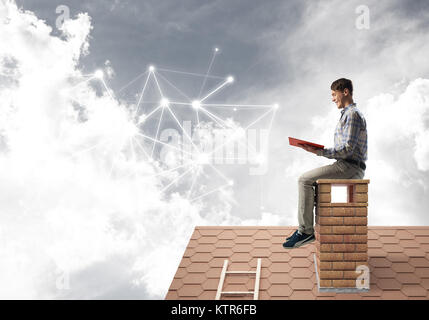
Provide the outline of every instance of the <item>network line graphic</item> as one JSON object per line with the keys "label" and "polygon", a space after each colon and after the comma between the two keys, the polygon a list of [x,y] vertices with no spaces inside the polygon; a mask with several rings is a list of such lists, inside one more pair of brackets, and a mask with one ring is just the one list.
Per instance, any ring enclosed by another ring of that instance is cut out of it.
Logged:
{"label": "network line graphic", "polygon": [[[130,154],[130,158],[136,162],[139,154],[156,168],[156,176],[163,179],[163,185],[160,192],[164,194],[180,188],[190,203],[233,187],[235,182],[218,166],[228,164],[266,164],[268,141],[278,104],[244,104],[220,103],[213,101],[223,91],[234,84],[235,80],[231,75],[221,76],[213,75],[212,71],[219,49],[214,48],[206,73],[199,73],[174,70],[151,65],[143,72],[118,90],[116,94],[108,87],[103,70],[96,70],[85,82],[97,81],[112,100],[120,101],[117,96],[131,85],[141,82],[141,88],[128,108],[131,127],[125,129],[128,135],[120,148],[121,152]],[[174,76],[192,77],[192,94],[187,93],[173,80]],[[241,111],[246,111],[246,124],[242,125],[236,116]],[[79,152],[86,152],[110,141],[101,141]],[[267,123],[263,128],[255,129],[263,120]],[[110,166],[110,175],[115,169],[115,160]],[[190,115],[197,121],[193,124],[189,119]],[[204,176],[209,183],[200,183]],[[227,118],[224,113],[235,115]],[[259,137],[259,151],[256,145]]]}

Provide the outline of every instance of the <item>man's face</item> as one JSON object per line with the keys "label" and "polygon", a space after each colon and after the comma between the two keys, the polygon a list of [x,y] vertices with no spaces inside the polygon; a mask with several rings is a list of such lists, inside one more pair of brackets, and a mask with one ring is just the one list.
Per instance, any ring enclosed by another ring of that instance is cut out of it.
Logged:
{"label": "man's face", "polygon": [[331,90],[332,92],[332,101],[336,104],[338,109],[344,108],[345,106],[345,96],[344,92],[337,90]]}

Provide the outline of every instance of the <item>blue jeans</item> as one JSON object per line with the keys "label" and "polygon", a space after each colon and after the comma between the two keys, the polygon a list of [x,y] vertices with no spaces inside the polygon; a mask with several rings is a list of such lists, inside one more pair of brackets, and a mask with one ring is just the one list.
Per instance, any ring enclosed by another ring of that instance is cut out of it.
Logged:
{"label": "blue jeans", "polygon": [[321,179],[361,179],[364,177],[365,171],[357,165],[349,163],[341,159],[340,159],[333,163],[333,164],[317,168],[309,171],[301,175],[298,183],[299,187],[298,212],[298,218],[299,226],[298,230],[302,233],[310,234],[314,233],[314,227],[313,229],[314,219],[313,213],[314,205],[314,200],[315,192],[314,188],[316,180]]}

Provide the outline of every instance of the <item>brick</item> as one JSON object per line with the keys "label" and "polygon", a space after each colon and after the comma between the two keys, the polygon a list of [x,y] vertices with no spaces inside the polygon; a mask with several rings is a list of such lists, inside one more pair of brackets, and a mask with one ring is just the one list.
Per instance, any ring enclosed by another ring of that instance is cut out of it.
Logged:
{"label": "brick", "polygon": [[342,279],[343,277],[343,271],[335,271],[321,270],[320,273],[320,279]]}
{"label": "brick", "polygon": [[332,270],[332,262],[328,261],[320,261],[318,265],[320,266],[320,270]]}
{"label": "brick", "polygon": [[353,280],[346,280],[342,279],[344,280],[332,280],[332,286],[335,287],[356,287],[356,282]]}
{"label": "brick", "polygon": [[353,201],[359,203],[367,203],[368,201],[368,194],[366,193],[355,193],[353,196]]}
{"label": "brick", "polygon": [[318,184],[317,189],[319,193],[330,193],[331,191],[331,184]]}
{"label": "brick", "polygon": [[344,243],[367,243],[367,235],[343,235],[344,239]]}
{"label": "brick", "polygon": [[356,280],[356,278],[360,276],[361,272],[357,273],[354,271],[344,271],[344,275],[343,278],[346,279],[351,279]]}
{"label": "brick", "polygon": [[344,219],[346,218],[340,217],[320,217],[319,222],[320,225],[328,225],[332,226],[333,225],[343,225],[344,223]]}
{"label": "brick", "polygon": [[341,217],[346,216],[355,216],[355,207],[333,207],[332,210],[332,216],[338,217],[341,216]]}
{"label": "brick", "polygon": [[321,252],[320,255],[320,261],[341,261],[344,259],[344,255],[343,253]]}
{"label": "brick", "polygon": [[354,233],[359,234],[367,234],[368,228],[367,226],[356,226],[355,229],[356,227],[356,232]]}
{"label": "brick", "polygon": [[369,264],[367,260],[365,261],[355,261],[355,265],[357,269],[358,266],[367,266],[369,269]]}
{"label": "brick", "polygon": [[319,283],[320,285],[320,287],[332,287],[332,280],[321,279]]}
{"label": "brick", "polygon": [[330,244],[321,244],[319,248],[320,252],[331,252],[332,250],[332,245]]}
{"label": "brick", "polygon": [[366,226],[367,224],[367,217],[344,217],[344,225],[349,225],[362,226]]}
{"label": "brick", "polygon": [[356,233],[355,228],[355,226],[333,226],[332,229],[332,233],[337,234],[354,234]]}
{"label": "brick", "polygon": [[342,243],[344,244],[333,244],[332,247],[332,251],[335,252],[354,252],[355,250],[355,244],[346,244]]}
{"label": "brick", "polygon": [[364,243],[357,243],[359,244],[355,244],[355,251],[358,252],[367,252],[368,248],[368,245]]}
{"label": "brick", "polygon": [[344,252],[344,260],[351,261],[358,261],[363,260],[363,261],[367,260],[368,255],[366,254],[368,253],[350,253],[346,252],[345,254]]}
{"label": "brick", "polygon": [[318,202],[321,203],[330,203],[331,201],[331,194],[329,193],[320,193],[318,196]]}
{"label": "brick", "polygon": [[367,193],[368,191],[368,185],[366,184],[356,184],[355,187],[355,192],[358,193]]}
{"label": "brick", "polygon": [[355,208],[355,215],[358,216],[367,216],[368,214],[368,208],[366,207],[359,207]]}
{"label": "brick", "polygon": [[327,207],[318,207],[316,211],[317,213],[317,215],[322,216],[331,216],[331,208]]}
{"label": "brick", "polygon": [[[319,238],[321,243],[343,243],[345,238],[343,238],[350,235],[320,235],[320,237]],[[353,242],[351,241],[345,241],[348,242]],[[359,241],[356,241],[356,242],[360,242]],[[363,242],[364,241],[360,241],[361,242]],[[365,238],[366,240],[366,235]]]}
{"label": "brick", "polygon": [[356,266],[355,262],[349,261],[340,261],[338,262],[332,262],[332,270],[355,270]]}
{"label": "brick", "polygon": [[319,230],[320,234],[333,234],[332,230],[332,226],[329,226],[321,225]]}

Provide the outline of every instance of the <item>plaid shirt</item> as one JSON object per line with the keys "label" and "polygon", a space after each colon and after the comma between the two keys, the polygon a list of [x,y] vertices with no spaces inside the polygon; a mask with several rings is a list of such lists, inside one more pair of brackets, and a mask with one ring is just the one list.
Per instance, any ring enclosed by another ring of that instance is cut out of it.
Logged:
{"label": "plaid shirt", "polygon": [[362,114],[357,108],[355,102],[345,107],[341,112],[341,116],[336,128],[334,138],[334,148],[326,148],[317,152],[317,155],[326,157],[332,159],[350,159],[365,162],[367,159],[367,128],[365,119]]}

